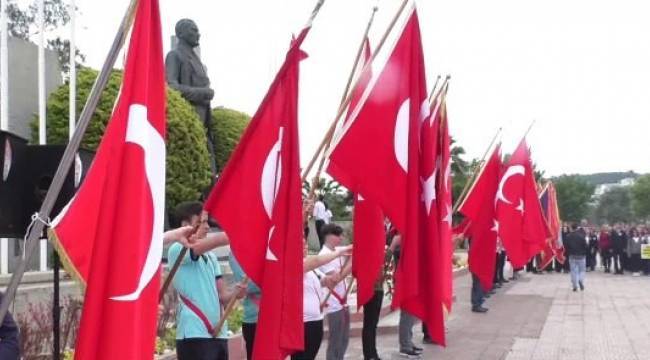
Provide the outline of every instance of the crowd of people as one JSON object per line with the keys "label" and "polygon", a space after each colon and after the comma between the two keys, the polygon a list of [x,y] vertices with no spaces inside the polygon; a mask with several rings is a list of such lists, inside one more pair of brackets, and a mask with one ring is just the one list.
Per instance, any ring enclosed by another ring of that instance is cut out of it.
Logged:
{"label": "crowd of people", "polygon": [[[214,360],[229,359],[225,331],[215,335],[215,325],[223,314],[223,309],[232,297],[243,299],[243,319],[242,330],[248,359],[252,359],[261,292],[253,282],[241,283],[247,277],[233,254],[228,257],[236,285],[227,285],[223,282],[220,264],[210,250],[228,244],[227,234],[220,232],[208,232],[208,220],[200,202],[190,202],[179,205],[175,212],[179,227],[166,233],[165,240],[171,244],[168,253],[168,260],[170,264],[175,262],[184,246],[190,253],[182,261],[172,283],[180,298],[176,321],[176,344],[178,360]],[[324,335],[324,319],[328,328],[326,360],[343,360],[347,351],[350,331],[350,313],[348,301],[351,286],[347,279],[351,273],[352,245],[343,246],[344,234],[342,227],[326,218],[316,231],[323,244],[317,254],[309,255],[307,237],[304,241],[303,280],[303,302],[304,350],[291,356],[293,360],[315,359],[319,352]],[[385,267],[377,275],[374,297],[364,307],[362,337],[364,360],[380,360],[376,345],[377,328],[384,296]],[[413,343],[413,328],[416,323],[416,318],[403,311],[400,315],[399,332],[400,354],[406,358],[419,358],[424,350]],[[395,261],[399,261],[400,245],[400,235],[393,229],[387,227],[387,251],[391,251]],[[316,219],[327,210],[321,200],[308,209]]]}
{"label": "crowd of people", "polygon": [[[606,273],[619,274],[630,273],[634,276],[646,275],[650,277],[650,259],[642,259],[642,245],[650,245],[650,227],[644,224],[623,223],[607,224],[599,226],[590,224],[584,220],[579,225],[575,223],[575,229],[571,230],[571,224],[565,223],[562,228],[562,240],[565,250],[565,255],[569,256],[566,247],[566,240],[572,232],[576,232],[579,237],[584,240],[586,247],[584,255],[586,272],[594,271],[600,269]],[[538,268],[541,260],[537,257],[532,259],[525,270],[529,272],[540,274],[544,271],[552,271],[570,273],[570,268],[569,262],[560,263],[556,258],[551,265],[543,269]]]}

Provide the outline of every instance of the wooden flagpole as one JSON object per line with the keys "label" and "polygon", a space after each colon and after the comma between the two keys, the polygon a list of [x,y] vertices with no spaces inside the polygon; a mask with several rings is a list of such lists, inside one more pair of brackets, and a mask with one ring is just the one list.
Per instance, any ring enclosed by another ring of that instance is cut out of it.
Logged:
{"label": "wooden flagpole", "polygon": [[[216,338],[218,336],[225,322],[234,309],[238,301],[237,296],[232,296],[227,305],[223,313],[222,313],[213,333]],[[248,286],[249,280],[248,276],[244,276],[239,284],[244,287]]]}
{"label": "wooden flagpole", "polygon": [[[432,89],[428,100],[431,106],[433,104],[434,96],[437,97],[436,90],[438,89],[438,85],[441,78],[441,75],[438,75]],[[444,84],[443,85],[444,87]]]}
{"label": "wooden flagpole", "polygon": [[[320,307],[322,311],[324,308],[332,294],[333,290],[331,289],[330,288],[326,296],[322,302]],[[351,256],[349,256],[346,260],[341,269],[339,272],[339,276],[342,275],[343,271],[348,264],[349,264],[351,260]],[[345,279],[341,280],[344,281],[345,281]]]}
{"label": "wooden flagpole", "polygon": [[[345,111],[351,100],[352,95],[350,92],[341,104],[333,121],[320,144],[318,148],[319,149],[324,149],[326,145],[330,143],[339,120]],[[369,66],[370,66],[385,43],[388,36],[394,27],[398,19],[409,1],[410,0],[403,0],[403,1],[397,12],[385,32],[377,47],[373,53],[370,60],[368,62],[362,69],[361,73],[365,72]],[[309,166],[303,170],[302,178],[302,182],[304,182],[307,176],[321,152],[322,151],[318,150],[313,156]],[[356,80],[352,88],[357,86],[359,79]],[[325,156],[325,152],[323,152],[323,156]]]}
{"label": "wooden flagpole", "polygon": [[485,160],[501,132],[502,128],[500,127],[495,134],[492,139],[485,151],[480,161],[476,164],[472,170],[472,174],[470,178],[465,185],[461,194],[454,204],[453,210],[454,214],[464,203],[466,199],[465,197],[473,187],[484,167]]}
{"label": "wooden flagpole", "polygon": [[123,18],[103,66],[94,84],[80,117],[79,123],[66,148],[38,214],[38,218],[34,220],[27,235],[25,247],[25,256],[14,272],[0,307],[0,323],[2,323],[10,305],[14,299],[18,286],[26,269],[27,264],[38,247],[39,240],[57,198],[61,190],[66,176],[75,157],[85,132],[99,101],[102,92],[105,88],[110,76],[111,71],[122,48],[133,22],[138,0],[132,0]]}
{"label": "wooden flagpole", "polygon": [[[354,61],[353,66],[350,72],[344,92],[343,92],[340,104],[344,103],[348,94],[357,69],[358,65],[364,46],[365,42],[374,19],[375,14],[379,7],[373,7],[371,16],[368,22]],[[313,167],[318,157],[329,144],[327,141],[322,141],[316,151],[316,154],[312,158],[303,172],[301,182],[305,181],[308,174]],[[337,118],[333,125],[335,128],[338,123],[339,119]],[[311,190],[309,198],[314,197]],[[330,140],[331,142],[331,135]]]}

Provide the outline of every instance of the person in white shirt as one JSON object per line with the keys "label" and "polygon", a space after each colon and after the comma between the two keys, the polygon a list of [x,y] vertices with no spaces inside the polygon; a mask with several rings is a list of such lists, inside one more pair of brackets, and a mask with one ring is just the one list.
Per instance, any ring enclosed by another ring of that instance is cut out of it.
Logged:
{"label": "person in white shirt", "polygon": [[326,225],[327,224],[330,224],[333,217],[333,215],[327,203],[325,202],[324,201],[325,208],[326,208],[324,221]]}
{"label": "person in white shirt", "polygon": [[323,335],[323,311],[321,308],[321,303],[325,297],[322,287],[326,284],[331,283],[333,275],[328,276],[324,276],[319,273],[317,268],[350,253],[352,246],[340,247],[333,251],[328,253],[311,256],[307,256],[308,246],[305,240],[303,249],[304,255],[303,269],[304,273],[303,280],[303,311],[304,333],[304,351],[291,355],[291,360],[313,360],[318,353]]}
{"label": "person in white shirt", "polygon": [[[325,305],[325,311],[329,328],[329,333],[328,346],[326,356],[326,360],[341,360],[343,359],[348,346],[350,326],[350,316],[347,301],[347,285],[342,274],[349,273],[349,268],[351,268],[351,262],[340,257],[320,267],[319,270],[326,275],[331,276],[336,276],[337,284],[331,288],[331,295]],[[343,230],[340,226],[332,223],[323,226],[322,230],[322,234],[324,238],[324,245],[318,255],[325,255],[336,251],[337,247],[341,244],[342,240]]]}
{"label": "person in white shirt", "polygon": [[315,225],[317,234],[319,239],[319,243],[321,248],[323,247],[324,239],[322,232],[322,228],[325,223],[325,219],[328,218],[326,214],[327,210],[323,201],[325,196],[320,195],[314,205],[313,212],[313,216],[315,220]]}

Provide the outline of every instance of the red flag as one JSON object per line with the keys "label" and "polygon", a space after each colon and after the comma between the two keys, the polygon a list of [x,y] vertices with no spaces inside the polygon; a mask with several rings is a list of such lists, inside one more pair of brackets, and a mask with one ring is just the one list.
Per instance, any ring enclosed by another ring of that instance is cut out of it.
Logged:
{"label": "red flag", "polygon": [[[435,341],[444,345],[444,329],[440,291],[440,262],[437,229],[428,229],[425,221],[426,209],[434,208],[432,195],[436,189],[420,177],[420,127],[423,121],[428,118],[428,109],[423,58],[417,13],[413,9],[394,48],[381,72],[373,76],[359,103],[353,111],[352,116],[335,142],[330,157],[329,173],[345,186],[358,192],[365,198],[378,204],[402,235],[401,257],[396,276],[396,289],[392,304],[424,320],[427,324]],[[427,199],[426,206],[421,202],[423,198]]]}
{"label": "red flag", "polygon": [[560,235],[561,229],[561,221],[559,215],[556,192],[553,183],[549,181],[540,195],[540,201],[547,226],[550,234],[542,254],[542,263],[541,268],[544,268],[550,264],[554,257],[558,259],[561,263],[564,263],[564,256],[563,249],[561,245]]}
{"label": "red flag", "polygon": [[543,248],[548,232],[544,222],[536,188],[530,155],[525,139],[523,139],[511,157],[501,177],[496,198],[496,212],[499,225],[499,235],[503,242],[504,247],[514,268],[523,267],[531,257],[539,253]]}
{"label": "red flag", "polygon": [[83,311],[75,352],[75,359],[150,359],[154,352],[161,259],[165,196],[165,87],[159,7],[157,0],[140,0],[138,5],[130,41],[120,96],[86,179],[76,195],[55,220],[50,234],[66,266],[86,287]]}
{"label": "red flag", "polygon": [[356,195],[354,205],[353,234],[354,232],[354,250],[355,256],[352,257],[352,270],[353,274],[357,280],[357,306],[361,307],[371,300],[374,295],[374,291],[375,285],[381,273],[385,257],[385,245],[386,233],[384,227],[384,217],[380,207],[368,200],[363,199],[360,195]]}
{"label": "red flag", "polygon": [[495,221],[495,198],[499,182],[499,175],[501,168],[500,146],[497,146],[487,162],[481,170],[459,210],[470,221],[469,230],[471,240],[468,259],[470,271],[479,278],[483,291],[488,291],[492,288],[495,268],[495,259],[498,228]]}
{"label": "red flag", "polygon": [[[385,241],[384,216],[379,206],[356,194],[354,204],[354,212],[353,227],[355,252],[358,256],[352,256],[352,271],[357,281],[357,305],[359,309],[374,297],[375,284],[381,274],[382,266],[384,262]],[[362,70],[365,66],[365,71],[361,72],[356,86],[353,91],[348,113],[345,122],[349,120],[351,114],[361,98],[372,76],[371,66],[367,65],[371,58],[370,41],[366,38],[364,42],[363,49],[359,63]]]}
{"label": "red flag", "polygon": [[292,352],[303,349],[302,254],[302,209],[298,138],[298,97],[299,63],[307,55],[299,48],[310,28],[306,28],[292,44],[284,62],[261,105],[252,119],[205,205],[205,209],[216,218],[229,237],[231,248],[245,273],[261,288],[262,295],[253,357],[261,359],[283,359]]}
{"label": "red flag", "polygon": [[440,218],[439,227],[440,237],[439,242],[441,257],[440,259],[442,268],[442,299],[447,312],[451,311],[453,299],[453,279],[452,274],[453,268],[452,259],[453,255],[452,230],[452,189],[451,166],[451,139],[449,132],[446,104],[446,88],[445,92],[441,94],[439,111],[434,115],[439,116],[438,124],[440,128],[439,132],[440,140],[439,161],[440,163],[437,182],[436,181],[437,204]]}

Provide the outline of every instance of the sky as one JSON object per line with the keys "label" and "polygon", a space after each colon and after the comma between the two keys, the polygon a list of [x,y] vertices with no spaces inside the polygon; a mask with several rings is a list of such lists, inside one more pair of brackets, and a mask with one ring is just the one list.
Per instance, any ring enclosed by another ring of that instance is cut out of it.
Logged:
{"label": "sky", "polygon": [[[451,74],[448,107],[451,134],[467,152],[466,159],[481,157],[498,128],[502,127],[503,148],[506,153],[513,150],[531,123],[535,122],[527,138],[537,166],[551,176],[567,173],[585,173],[632,170],[644,173],[650,172],[650,25],[647,20],[650,4],[642,0],[571,0],[421,0],[416,2],[420,18],[428,81],[431,87],[437,75]],[[283,59],[292,33],[298,33],[305,23],[316,0],[247,0],[225,1],[188,0],[160,0],[165,53],[169,48],[176,20],[187,17],[195,20],[201,32],[201,54],[215,91],[213,106],[223,106],[254,114]],[[373,6],[379,7],[369,38],[374,49],[402,0],[326,0],[303,47],[310,57],[301,63],[299,116],[302,165],[308,162],[336,113],[358,47]],[[87,57],[86,64],[98,69],[102,64],[128,1],[77,0],[77,45]]]}

